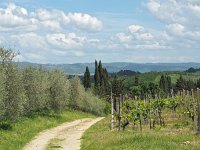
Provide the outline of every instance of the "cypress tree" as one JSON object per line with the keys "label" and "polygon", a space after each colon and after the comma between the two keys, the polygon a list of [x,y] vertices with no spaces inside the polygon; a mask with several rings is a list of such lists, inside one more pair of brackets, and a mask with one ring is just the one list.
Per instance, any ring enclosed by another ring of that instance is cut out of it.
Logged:
{"label": "cypress tree", "polygon": [[124,85],[122,80],[118,79],[119,78],[115,75],[113,80],[112,81],[112,91],[114,95],[114,97],[119,97],[121,93],[122,95],[124,91]]}
{"label": "cypress tree", "polygon": [[169,94],[171,91],[172,85],[171,81],[171,77],[169,76],[168,75],[166,79],[167,83],[167,90]]}
{"label": "cypress tree", "polygon": [[100,84],[99,72],[98,68],[98,64],[96,60],[95,61],[95,72],[94,77],[95,87],[98,88],[99,88]]}
{"label": "cypress tree", "polygon": [[104,82],[103,79],[103,72],[104,74],[103,69],[101,61],[99,61],[99,64],[98,69],[99,73],[100,85],[101,87],[104,83],[102,82]]}
{"label": "cypress tree", "polygon": [[90,72],[88,67],[87,65],[86,70],[84,74],[84,86],[86,89],[91,87],[90,74]]}
{"label": "cypress tree", "polygon": [[108,79],[109,77],[108,73],[106,68],[104,68],[104,73],[106,78]]}
{"label": "cypress tree", "polygon": [[171,88],[172,88],[171,81],[171,77],[170,76],[162,75],[160,79],[159,86],[160,90],[161,88],[165,94],[170,94]]}
{"label": "cypress tree", "polygon": [[164,75],[161,75],[160,82],[159,83],[159,87],[164,91],[165,88],[164,83],[165,85],[165,79]]}
{"label": "cypress tree", "polygon": [[109,76],[106,68],[103,68],[101,61],[100,60],[98,64],[96,60],[95,61],[95,72],[94,76],[95,84],[96,92],[98,92],[98,94],[102,96],[105,95],[106,95],[107,92],[109,92],[109,82],[108,80]]}
{"label": "cypress tree", "polygon": [[136,74],[135,79],[135,86],[138,86],[139,84],[139,78]]}
{"label": "cypress tree", "polygon": [[185,89],[185,81],[182,76],[181,74],[178,80],[177,78],[176,87],[176,91],[179,91]]}

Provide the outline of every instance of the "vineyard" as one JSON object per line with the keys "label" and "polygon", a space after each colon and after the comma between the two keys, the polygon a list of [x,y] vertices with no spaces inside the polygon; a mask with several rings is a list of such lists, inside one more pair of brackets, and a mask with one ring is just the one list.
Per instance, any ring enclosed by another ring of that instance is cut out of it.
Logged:
{"label": "vineyard", "polygon": [[134,100],[126,99],[126,97],[121,95],[118,99],[111,100],[112,104],[111,115],[112,116],[111,121],[111,129],[119,128],[117,130],[125,130],[128,126],[134,129],[138,129],[142,131],[143,127],[149,127],[149,129],[153,129],[157,126],[166,126],[166,120],[174,120],[189,119],[193,124],[193,129],[195,133],[200,132],[200,113],[199,111],[200,91],[198,88],[196,91],[192,90],[188,91],[184,90],[180,91],[175,95],[172,94],[171,97],[165,98],[161,98],[156,94],[154,99],[147,95],[145,100]]}

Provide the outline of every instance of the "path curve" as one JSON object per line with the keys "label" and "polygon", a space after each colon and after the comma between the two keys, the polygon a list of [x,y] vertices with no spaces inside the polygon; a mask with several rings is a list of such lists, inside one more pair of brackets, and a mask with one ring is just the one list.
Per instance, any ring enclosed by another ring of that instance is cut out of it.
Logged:
{"label": "path curve", "polygon": [[81,142],[80,140],[85,130],[86,130],[91,126],[97,122],[103,119],[103,117],[101,117],[99,118],[94,119],[90,118],[80,119],[72,122],[68,122],[54,128],[45,130],[41,132],[29,143],[24,147],[24,150],[45,150],[49,144],[50,148],[54,149],[67,150],[79,150],[80,148]]}

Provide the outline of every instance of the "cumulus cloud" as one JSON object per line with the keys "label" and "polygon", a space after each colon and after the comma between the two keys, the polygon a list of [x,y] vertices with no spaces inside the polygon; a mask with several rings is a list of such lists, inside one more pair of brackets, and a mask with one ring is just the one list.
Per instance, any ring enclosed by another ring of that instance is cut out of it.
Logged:
{"label": "cumulus cloud", "polygon": [[[196,28],[200,29],[200,20],[199,22],[200,16],[200,2],[199,2],[195,0],[169,0],[165,1],[155,0],[149,0],[147,4],[147,7],[152,14],[161,21],[167,24],[180,24],[187,27],[189,29]],[[153,8],[152,4],[153,5],[159,6],[158,9],[153,9]]]}
{"label": "cumulus cloud", "polygon": [[67,16],[68,19],[66,20],[70,20],[68,21],[75,24],[79,27],[82,28],[86,28],[91,27],[89,28],[93,31],[100,31],[102,28],[102,22],[95,17],[93,17],[87,14],[77,13],[69,13]]}
{"label": "cumulus cloud", "polygon": [[[149,49],[154,50],[161,49],[165,49],[169,47],[167,46],[166,45],[166,41],[170,41],[170,37],[166,32],[156,31],[155,30],[146,28],[143,26],[135,24],[128,26],[128,32],[125,32],[117,33],[113,39],[113,41],[117,43],[120,42],[121,44],[120,46],[123,46],[123,48],[128,49],[133,49],[137,50],[144,49],[148,50]],[[115,44],[111,44],[113,45],[117,45],[119,48],[119,45]],[[113,47],[116,48],[116,47],[117,46]]]}
{"label": "cumulus cloud", "polygon": [[84,37],[80,37],[78,36],[74,33],[70,33],[66,35],[64,34],[48,34],[46,37],[48,43],[53,46],[57,48],[68,50],[66,49],[75,49],[83,47],[84,43],[85,44],[87,40],[87,38],[83,36]]}
{"label": "cumulus cloud", "polygon": [[[57,31],[56,32],[69,29],[72,26],[78,29],[82,29],[90,31],[99,31],[103,28],[102,22],[95,17],[92,16],[88,14],[78,13],[68,13],[68,14],[60,10],[54,10],[38,9],[33,12],[28,12],[28,10],[22,7],[16,5],[12,3],[8,4],[7,8],[0,8],[0,20],[1,18],[0,25],[0,30],[8,31],[8,27],[10,30],[23,29],[28,28],[33,31],[37,29],[38,30],[44,30],[44,29],[48,30]],[[22,27],[24,28],[19,28]]]}
{"label": "cumulus cloud", "polygon": [[148,9],[152,14],[152,15],[164,24],[166,28],[165,29],[168,35],[172,37],[173,41],[171,41],[171,45],[173,45],[174,49],[182,49],[194,47],[193,48],[197,49],[198,46],[199,48],[200,34],[200,4],[199,0],[169,0],[165,1],[157,0],[149,0],[146,5]]}
{"label": "cumulus cloud", "polygon": [[[187,49],[192,49],[196,50],[200,48],[200,4],[199,0],[147,0],[146,7],[143,9],[148,9],[151,15],[150,17],[154,17],[159,23],[152,19],[156,24],[155,28],[147,26],[153,23],[147,19],[148,23],[140,19],[135,18],[135,24],[133,19],[126,19],[124,20],[117,15],[120,19],[118,20],[114,17],[108,18],[104,28],[103,27],[103,22],[96,17],[86,13],[78,12],[65,12],[61,10],[38,8],[31,10],[27,8],[16,5],[12,3],[8,4],[5,8],[0,8],[0,43],[8,43],[11,45],[17,45],[17,49],[22,50],[22,54],[18,59],[27,61],[42,62],[49,61],[50,59],[58,63],[66,60],[66,62],[72,62],[77,61],[77,57],[81,57],[81,60],[89,61],[98,57],[104,58],[111,62],[114,55],[117,59],[121,58],[126,59],[125,56],[138,55],[138,60],[148,60],[152,61],[157,60],[165,60],[170,61],[172,55],[175,61],[178,54],[174,55],[168,53],[168,51],[175,53],[177,51],[183,50],[185,53]],[[159,56],[145,57],[148,55],[152,55],[157,53],[164,53],[169,56],[168,58]],[[180,60],[184,59],[189,60],[189,58],[183,56]],[[145,11],[144,15],[150,16]],[[120,20],[119,24],[114,24]],[[105,56],[105,54],[110,53],[110,55]],[[147,55],[143,57],[139,57],[142,55]],[[192,60],[192,56],[188,56]],[[59,59],[63,57],[65,59]]]}
{"label": "cumulus cloud", "polygon": [[26,18],[28,14],[27,10],[23,8],[19,7],[17,7],[17,6],[13,4],[9,4],[6,9],[4,9],[0,8],[0,20],[1,18],[0,25],[3,27],[12,27],[10,28],[17,26],[23,26],[28,24],[29,22],[30,21]]}
{"label": "cumulus cloud", "polygon": [[[32,11],[20,6],[18,6],[13,3],[9,3],[5,8],[0,8],[0,43],[2,46],[2,43],[10,46],[15,47],[21,51],[21,55],[16,59],[24,61],[43,62],[47,61],[47,58],[59,56],[64,56],[69,55],[71,58],[84,56],[85,52],[89,49],[100,46],[100,40],[96,38],[91,38],[87,36],[90,34],[94,34],[97,32],[101,31],[103,27],[103,23],[97,18],[88,14],[79,12],[65,12],[61,10],[39,8]],[[46,55],[48,52],[48,56]]]}
{"label": "cumulus cloud", "polygon": [[151,12],[157,12],[160,7],[160,3],[156,1],[152,0],[150,0],[147,4],[148,7]]}
{"label": "cumulus cloud", "polygon": [[140,25],[130,25],[128,28],[131,33],[139,32],[140,31],[144,31],[144,27]]}
{"label": "cumulus cloud", "polygon": [[173,33],[181,35],[184,33],[185,29],[185,27],[183,25],[176,23],[175,24],[171,24],[167,25],[167,27],[171,32],[172,30],[172,34]]}
{"label": "cumulus cloud", "polygon": [[127,35],[124,33],[117,33],[116,36],[117,40],[118,38],[120,42],[130,42],[131,41],[133,37],[131,35]]}

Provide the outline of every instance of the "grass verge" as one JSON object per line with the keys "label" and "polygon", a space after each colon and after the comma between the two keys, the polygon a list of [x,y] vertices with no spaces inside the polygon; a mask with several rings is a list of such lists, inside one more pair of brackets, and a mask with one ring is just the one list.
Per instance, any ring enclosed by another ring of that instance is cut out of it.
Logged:
{"label": "grass verge", "polygon": [[157,128],[153,130],[145,129],[142,132],[129,129],[120,132],[116,131],[110,131],[109,126],[109,118],[107,118],[103,120],[94,125],[84,133],[82,142],[81,146],[81,150],[122,150],[120,149],[127,150],[182,150],[199,150],[200,148],[200,136],[196,135],[194,135],[190,129],[182,127],[177,129],[172,126],[168,126],[164,128]]}
{"label": "grass verge", "polygon": [[21,150],[26,143],[27,143],[35,136],[40,132],[46,129],[51,128],[57,126],[62,123],[71,121],[82,118],[91,117],[89,118],[94,117],[93,115],[85,113],[78,111],[70,110],[72,111],[67,111],[58,116],[37,116],[30,118],[24,118],[20,121],[14,124],[12,124],[12,129],[10,130],[0,130],[0,150]]}

